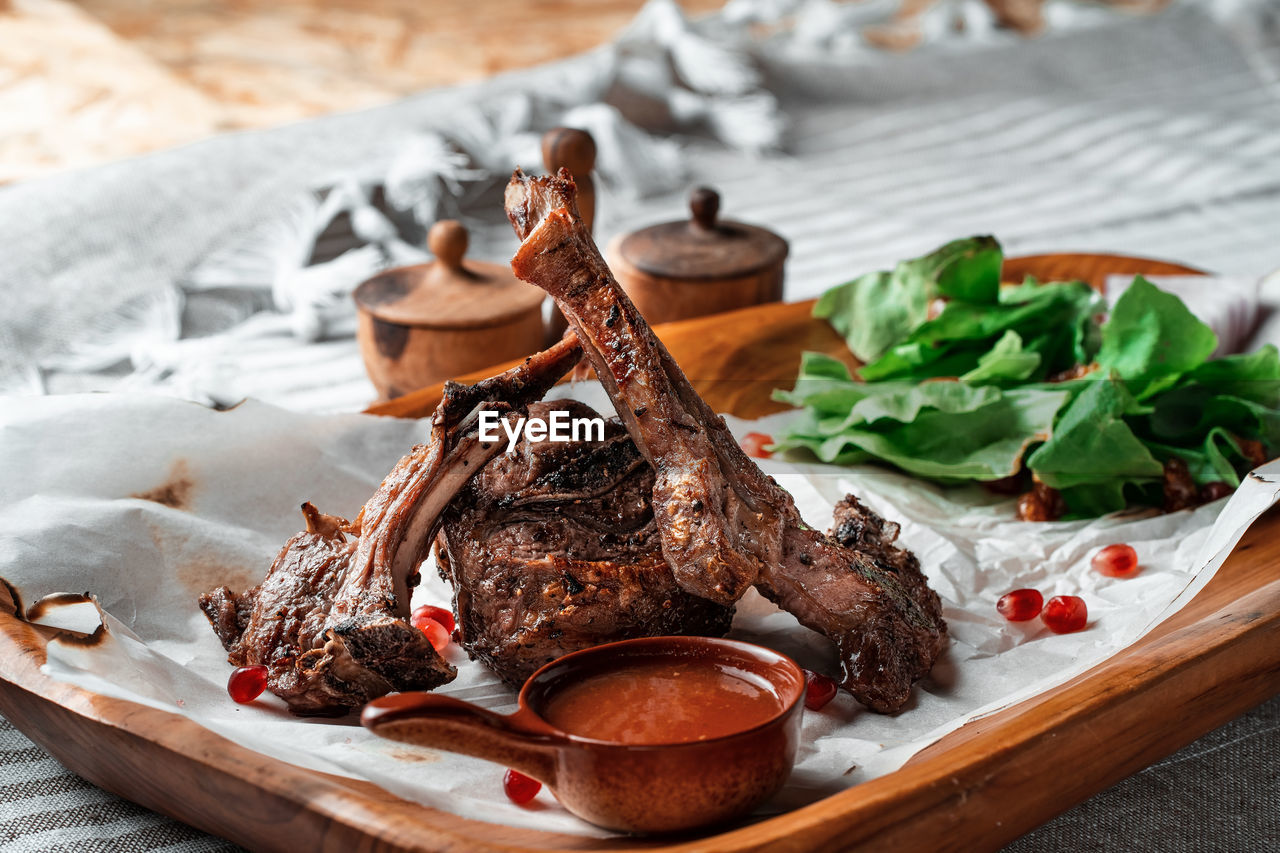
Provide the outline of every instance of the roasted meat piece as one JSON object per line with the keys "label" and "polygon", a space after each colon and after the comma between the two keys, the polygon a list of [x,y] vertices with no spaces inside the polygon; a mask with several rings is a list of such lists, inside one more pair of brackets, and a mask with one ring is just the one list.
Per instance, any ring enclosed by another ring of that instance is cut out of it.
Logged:
{"label": "roasted meat piece", "polygon": [[335,716],[391,691],[430,690],[453,679],[457,673],[432,647],[423,633],[406,622],[411,591],[446,504],[504,446],[502,441],[483,443],[478,439],[476,425],[481,408],[505,413],[539,399],[581,356],[576,340],[568,339],[510,371],[472,386],[450,384],[433,418],[429,443],[416,447],[397,464],[353,522],[321,513],[308,503],[302,506],[308,529],[286,542],[260,587],[238,594],[224,587],[200,596],[201,606],[235,666],[262,664],[268,667],[268,690],[285,699],[294,714]]}
{"label": "roasted meat piece", "polygon": [[710,413],[633,304],[617,285],[577,212],[572,178],[527,178],[517,171],[506,191],[507,214],[523,243],[511,263],[517,276],[548,291],[566,316],[634,441],[656,472],[653,501],[665,555],[681,587],[722,604],[736,602],[757,578],[762,562],[777,562],[781,556],[782,514],[791,498],[776,487],[759,496],[737,477],[738,459],[746,460],[721,419]]}
{"label": "roasted meat piece", "polygon": [[[462,646],[515,687],[540,666],[566,653],[616,640],[670,634],[723,635],[729,627],[734,610],[687,593],[676,582],[664,557],[652,511],[653,471],[619,422],[610,419],[602,442],[566,442],[519,440],[512,453],[495,457],[458,495],[446,511],[436,547],[440,573],[452,584]],[[532,403],[528,416],[549,419],[553,411],[564,411],[574,418],[598,416],[593,409],[575,401]]]}
{"label": "roasted meat piece", "polygon": [[558,177],[529,178],[517,170],[506,190],[507,213],[522,243],[511,263],[517,276],[549,292],[567,319],[640,452],[654,469],[653,509],[663,552],[681,588],[725,605],[737,600],[751,584],[811,628],[828,636],[840,650],[844,686],[874,711],[893,712],[906,703],[913,681],[925,675],[947,643],[939,599],[923,582],[899,576],[903,567],[883,551],[844,544],[811,528],[800,516],[789,494],[764,474],[740,449],[721,418],[711,411],[615,281],[576,210],[573,179],[563,169]]}

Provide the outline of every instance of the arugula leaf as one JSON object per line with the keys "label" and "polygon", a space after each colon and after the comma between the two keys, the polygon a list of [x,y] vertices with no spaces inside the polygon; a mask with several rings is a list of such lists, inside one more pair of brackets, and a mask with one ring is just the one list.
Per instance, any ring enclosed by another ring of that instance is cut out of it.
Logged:
{"label": "arugula leaf", "polygon": [[1039,353],[1039,364],[1023,378],[1041,378],[1089,359],[1085,343],[1093,318],[1101,306],[1101,297],[1083,281],[1002,288],[995,304],[981,304],[955,300],[947,303],[937,317],[920,325],[907,339],[858,371],[865,381],[914,380],[944,376],[960,376],[977,369],[983,358],[1011,332],[1016,333],[1028,349]]}
{"label": "arugula leaf", "polygon": [[1234,437],[1257,439],[1273,447],[1280,444],[1280,355],[1269,345],[1252,354],[1231,356],[1207,362],[1188,372],[1175,387],[1152,396],[1150,416],[1135,420],[1135,429],[1159,456],[1177,455],[1187,461],[1193,477],[1200,484],[1216,480],[1236,483],[1233,464],[1228,459],[1245,461]]}
{"label": "arugula leaf", "polygon": [[992,349],[979,357],[977,366],[960,377],[961,381],[972,383],[1024,380],[1030,377],[1041,364],[1041,356],[1039,352],[1024,350],[1021,336],[1015,331],[1011,329],[1006,331]]}
{"label": "arugula leaf", "polygon": [[[1248,462],[1241,440],[1259,440],[1269,448],[1280,447],[1280,351],[1271,345],[1251,354],[1210,360],[1217,337],[1178,300],[1139,276],[1119,299],[1105,324],[1099,325],[1102,298],[1084,282],[999,284],[1001,250],[989,237],[953,242],[924,257],[858,279],[824,294],[814,315],[828,318],[864,364],[853,377],[842,361],[814,353],[805,354],[795,388],[774,395],[804,410],[776,448],[805,447],[825,461],[840,463],[880,461],[943,483],[998,479],[1029,469],[1043,483],[1059,490],[1072,516],[1093,516],[1119,510],[1131,502],[1162,503],[1165,460],[1181,458],[1198,486],[1221,480],[1235,485]],[[1073,367],[1095,365],[1090,378],[1054,384],[1046,380]]]}
{"label": "arugula leaf", "polygon": [[1148,442],[1148,446],[1156,453],[1165,458],[1177,457],[1184,461],[1193,480],[1200,485],[1216,481],[1225,482],[1234,487],[1239,485],[1240,479],[1234,460],[1248,462],[1231,432],[1221,427],[1213,427],[1196,444],[1189,446],[1166,445],[1156,442]]}
{"label": "arugula leaf", "polygon": [[998,243],[992,237],[975,237],[950,243],[923,257],[901,262],[892,270],[869,273],[825,292],[813,308],[813,316],[828,321],[844,337],[851,351],[864,363],[877,358],[906,337],[927,319],[930,302],[939,297],[957,298],[983,302],[994,302],[998,291],[1003,254]]}
{"label": "arugula leaf", "polygon": [[1226,428],[1244,437],[1257,438],[1272,444],[1280,443],[1280,411],[1245,398],[1224,394],[1215,394],[1210,387],[1196,383],[1179,387],[1152,398],[1153,410],[1150,416],[1138,425],[1142,434],[1158,441],[1176,443],[1198,442],[1214,425]]}
{"label": "arugula leaf", "polygon": [[1097,356],[1098,363],[1131,383],[1140,399],[1171,387],[1185,373],[1201,366],[1217,347],[1217,338],[1211,329],[1192,314],[1177,296],[1162,291],[1141,276],[1137,276],[1131,285],[1118,299],[1102,332],[1101,347]]}
{"label": "arugula leaf", "polygon": [[[1145,490],[1134,482],[1121,479],[1113,479],[1102,482],[1086,484],[1061,489],[1060,492],[1070,517],[1094,517],[1124,510],[1130,501],[1130,495],[1141,495]],[[1158,493],[1153,493],[1154,500],[1148,498],[1147,503],[1158,503]]]}
{"label": "arugula leaf", "polygon": [[1001,245],[992,236],[978,236],[951,242],[917,261],[919,273],[925,278],[935,280],[939,295],[947,298],[982,303],[995,301],[999,290],[1003,256]]}
{"label": "arugula leaf", "polygon": [[1253,353],[1229,355],[1198,365],[1187,374],[1188,379],[1209,387],[1219,394],[1236,396],[1264,406],[1273,408],[1280,404],[1280,351],[1272,344],[1268,344]]}
{"label": "arugula leaf", "polygon": [[1059,489],[1088,484],[1101,484],[1113,480],[1136,480],[1161,477],[1164,468],[1123,419],[1126,415],[1146,414],[1151,410],[1134,399],[1123,383],[1113,377],[1101,380],[1089,379],[1075,383],[1081,389],[1061,415],[1051,438],[1028,458],[1027,465],[1046,485]]}

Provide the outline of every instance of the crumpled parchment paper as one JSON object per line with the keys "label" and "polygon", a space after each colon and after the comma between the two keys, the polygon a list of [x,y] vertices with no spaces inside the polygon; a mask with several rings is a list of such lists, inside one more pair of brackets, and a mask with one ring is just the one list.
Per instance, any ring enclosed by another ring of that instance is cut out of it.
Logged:
{"label": "crumpled parchment paper", "polygon": [[[297,765],[371,781],[400,796],[472,818],[540,829],[602,834],[563,811],[545,789],[530,808],[514,806],[503,797],[499,765],[377,739],[363,731],[354,715],[340,721],[296,720],[270,695],[247,707],[231,702],[224,687],[231,667],[195,602],[199,592],[224,583],[238,590],[258,582],[283,542],[304,526],[297,507],[308,499],[325,511],[352,517],[404,450],[427,435],[427,423],[354,416],[305,416],[251,401],[224,413],[169,398],[121,394],[8,399],[0,410],[0,574],[18,589],[27,604],[55,592],[91,592],[104,612],[109,635],[95,647],[51,642],[45,673],[90,690],[181,714],[246,747]],[[1012,503],[974,490],[947,490],[873,466],[845,468],[766,459],[761,466],[791,492],[809,523],[827,528],[834,502],[851,490],[902,527],[901,542],[915,550],[945,606],[953,644],[903,712],[891,717],[867,712],[843,692],[821,712],[806,712],[802,748],[790,783],[763,811],[786,811],[887,772],[962,723],[1064,682],[1122,649],[1185,604],[1212,576],[1248,526],[1278,498],[1280,462],[1262,467],[1228,500],[1170,515],[1140,513],[1085,522],[1027,523],[1014,519]],[[834,673],[837,663],[829,645],[752,592],[740,604],[732,635],[782,650],[804,666]],[[1086,631],[1054,636],[1038,621],[1008,624],[993,608],[1001,593],[1023,586],[1084,596],[1091,616]],[[447,652],[461,674],[441,691],[503,712],[514,709],[514,694],[453,644]],[[1091,554],[1113,541],[1133,544],[1143,564],[1139,576],[1123,580],[1101,577],[1089,568]],[[448,604],[449,591],[429,566],[413,603]],[[596,384],[556,389],[609,411]],[[736,433],[777,431],[786,413],[753,423],[730,421]]]}

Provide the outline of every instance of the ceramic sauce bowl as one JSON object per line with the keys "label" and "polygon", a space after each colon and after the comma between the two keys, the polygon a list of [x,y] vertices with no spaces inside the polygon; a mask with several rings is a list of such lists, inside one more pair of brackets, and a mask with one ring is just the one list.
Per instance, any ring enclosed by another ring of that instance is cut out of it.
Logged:
{"label": "ceramic sauce bowl", "polygon": [[399,741],[471,755],[503,764],[546,784],[565,808],[590,823],[628,833],[663,833],[725,822],[745,815],[777,791],[791,773],[799,739],[805,684],[803,671],[785,655],[751,644],[723,639],[681,636],[626,640],[571,653],[541,668],[522,686],[516,712],[504,716],[450,697],[426,693],[406,693],[384,697],[366,705],[361,722],[374,733]]}

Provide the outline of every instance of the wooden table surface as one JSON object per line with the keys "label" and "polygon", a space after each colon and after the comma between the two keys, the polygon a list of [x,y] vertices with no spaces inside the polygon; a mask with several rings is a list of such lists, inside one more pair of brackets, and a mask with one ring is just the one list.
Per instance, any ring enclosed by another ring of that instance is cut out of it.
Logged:
{"label": "wooden table surface", "polygon": [[[642,0],[207,0],[0,0],[0,183],[113,160],[208,137],[220,132],[270,126],[331,112],[371,107],[426,88],[462,82],[583,52],[613,38],[634,16]],[[678,0],[689,13],[707,12],[721,5],[722,0]]]}

